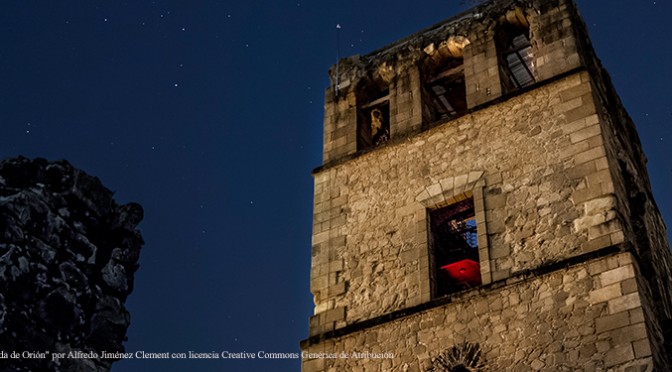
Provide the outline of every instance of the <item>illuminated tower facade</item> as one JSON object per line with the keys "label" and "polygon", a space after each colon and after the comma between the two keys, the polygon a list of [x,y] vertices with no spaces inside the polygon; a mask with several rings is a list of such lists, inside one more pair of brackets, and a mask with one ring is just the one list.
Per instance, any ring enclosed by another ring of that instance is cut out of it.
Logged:
{"label": "illuminated tower facade", "polygon": [[643,152],[634,126],[594,52],[576,6],[569,0],[509,0],[489,2],[370,54],[343,59],[331,70],[332,86],[326,91],[323,164],[314,171],[314,218],[312,248],[311,289],[316,304],[308,338],[302,342],[304,371],[488,371],[670,371],[672,346],[671,257],[664,224],[652,196]]}

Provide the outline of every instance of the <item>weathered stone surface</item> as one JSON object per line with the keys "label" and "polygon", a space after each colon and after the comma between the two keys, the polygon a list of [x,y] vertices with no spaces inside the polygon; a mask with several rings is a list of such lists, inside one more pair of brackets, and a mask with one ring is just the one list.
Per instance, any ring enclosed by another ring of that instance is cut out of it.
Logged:
{"label": "weathered stone surface", "polygon": [[[591,47],[584,24],[571,0],[509,0],[491,1],[376,52],[343,60],[332,72],[332,83],[349,82],[326,91],[323,165],[314,171],[315,203],[311,288],[315,301],[315,316],[311,318],[309,338],[303,348],[348,351],[353,345],[398,352],[399,358],[386,362],[343,361],[305,362],[304,370],[426,370],[441,349],[465,341],[481,344],[498,371],[546,370],[671,370],[672,334],[672,261],[665,227],[651,195],[644,157],[635,129]],[[436,289],[441,286],[431,215],[445,207],[472,199],[481,284],[447,294]],[[512,29],[531,40],[526,54],[536,63],[525,65],[533,81],[522,89],[513,88],[503,41]],[[436,101],[456,98],[458,94],[436,98],[434,82],[447,76],[464,82],[463,110],[436,118]],[[368,104],[389,105],[390,141],[372,145],[364,113]],[[371,339],[370,332],[405,335],[401,338]],[[446,319],[442,330],[434,322]],[[442,67],[441,77],[431,75]]]}
{"label": "weathered stone surface", "polygon": [[[486,371],[518,371],[541,370],[574,371],[603,370],[639,358],[640,366],[651,366],[650,352],[646,340],[647,330],[643,319],[630,318],[627,311],[612,314],[604,301],[594,299],[591,290],[600,291],[599,278],[605,271],[588,273],[588,266],[607,262],[607,257],[495,289],[468,292],[454,297],[452,302],[396,320],[330,340],[327,350],[331,353],[369,352],[394,354],[391,358],[347,359],[323,359],[324,367],[307,371],[336,370],[405,370],[425,371],[424,366],[450,347],[464,342],[479,343]],[[618,258],[627,265],[631,255],[627,253],[610,257]],[[310,353],[319,351],[323,343],[304,348]],[[378,337],[370,337],[374,330]],[[387,362],[389,367],[381,368]]]}
{"label": "weathered stone surface", "polygon": [[[345,223],[329,229],[329,236],[348,236],[346,245],[321,251],[314,259],[314,263],[340,258],[346,263],[338,279],[350,283],[348,292],[336,298],[336,306],[348,305],[348,316],[352,322],[419,303],[421,299],[411,294],[420,292],[419,284],[412,279],[418,276],[418,262],[400,259],[399,252],[426,250],[421,236],[426,238],[424,202],[431,203],[443,191],[440,180],[458,194],[465,191],[469,175],[496,172],[506,164],[521,164],[502,173],[502,180],[485,188],[485,214],[490,244],[491,262],[489,267],[500,280],[513,272],[525,270],[581,253],[577,248],[590,239],[588,228],[603,222],[605,218],[591,224],[576,224],[577,220],[587,221],[586,213],[608,213],[608,202],[588,207],[573,203],[570,197],[580,184],[563,175],[574,165],[554,161],[565,144],[561,141],[550,141],[548,137],[555,127],[560,125],[558,113],[552,103],[556,94],[566,86],[573,86],[578,79],[567,79],[475,113],[416,136],[415,140],[380,149],[374,153],[364,155],[336,168],[323,183],[316,180],[318,186],[338,185],[346,202],[340,209]],[[533,142],[513,128],[531,116],[539,119],[542,132]],[[468,134],[472,140],[460,150],[450,144],[459,133]],[[389,296],[397,297],[385,307],[376,305],[374,299],[383,300]],[[396,231],[414,231],[415,239],[403,239]],[[509,143],[526,143],[524,148],[512,152]],[[490,190],[503,190],[490,201]],[[423,168],[429,168],[432,176],[423,176]],[[316,234],[314,243],[327,239]],[[468,122],[469,126],[459,130],[462,122]],[[404,211],[421,211],[411,215]],[[531,114],[530,107],[539,107]],[[425,140],[434,136],[433,143]],[[503,205],[495,204],[501,198]]]}
{"label": "weathered stone surface", "polygon": [[[139,254],[143,241],[135,226],[142,220],[143,209],[137,204],[116,205],[111,193],[97,179],[77,170],[65,161],[51,162],[41,159],[16,158],[0,161],[0,349],[7,351],[44,351],[66,353],[73,351],[92,352],[110,352],[123,351],[123,342],[131,319],[123,304],[133,288],[133,273],[137,270]],[[30,359],[26,358],[3,360],[1,370],[108,371],[114,359],[90,358],[52,360],[50,356],[45,359]]]}

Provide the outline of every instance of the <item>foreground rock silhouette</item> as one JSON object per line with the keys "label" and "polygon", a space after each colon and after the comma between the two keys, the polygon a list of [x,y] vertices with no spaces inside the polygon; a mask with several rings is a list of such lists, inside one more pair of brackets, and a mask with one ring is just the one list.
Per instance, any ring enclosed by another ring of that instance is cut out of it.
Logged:
{"label": "foreground rock silhouette", "polygon": [[[43,159],[18,158],[0,161],[0,350],[10,354],[9,358],[0,360],[0,371],[108,371],[115,358],[104,358],[102,352],[112,353],[124,351],[123,343],[131,318],[123,303],[133,289],[133,274],[137,270],[139,255],[143,240],[136,227],[143,217],[143,209],[136,203],[117,205],[113,199],[113,193],[102,185],[100,180],[74,168],[66,161],[49,162]],[[89,356],[82,358],[68,358],[68,354]],[[55,353],[60,353],[66,358],[54,359]],[[19,353],[21,357],[11,358],[11,352]]]}

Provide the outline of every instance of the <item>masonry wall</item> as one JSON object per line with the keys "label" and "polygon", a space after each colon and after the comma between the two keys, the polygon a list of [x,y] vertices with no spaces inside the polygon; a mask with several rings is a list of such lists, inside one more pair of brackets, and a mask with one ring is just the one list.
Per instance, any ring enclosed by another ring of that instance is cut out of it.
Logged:
{"label": "masonry wall", "polygon": [[462,294],[453,298],[451,303],[424,311],[362,331],[324,341],[304,348],[306,353],[377,353],[393,352],[393,358],[317,358],[304,360],[303,372],[332,371],[424,371],[431,368],[433,360],[443,350],[463,342],[478,343],[482,352],[483,370],[500,371],[653,371],[652,353],[637,278],[641,273],[631,254],[621,253],[580,264],[540,276],[511,278],[506,285]]}
{"label": "masonry wall", "polygon": [[619,219],[623,220],[625,240],[638,257],[643,272],[648,273],[641,278],[642,293],[649,301],[648,316],[651,321],[650,332],[656,341],[654,348],[654,356],[660,360],[659,365],[672,365],[672,357],[666,350],[672,349],[672,285],[669,280],[672,276],[672,256],[667,238],[666,228],[652,195],[646,168],[646,160],[634,124],[624,109],[606,73],[596,60],[593,66],[593,74],[600,78],[593,80],[595,100],[601,104],[600,116],[605,124],[603,134],[615,188],[615,203]]}
{"label": "masonry wall", "polygon": [[[316,313],[310,320],[310,338],[301,346],[308,351],[352,351],[353,346],[400,353],[402,359],[371,361],[317,359],[303,363],[306,370],[354,370],[366,364],[365,370],[416,370],[426,367],[441,349],[460,341],[481,342],[496,370],[614,370],[669,370],[672,339],[672,258],[666,238],[666,230],[651,194],[644,156],[634,126],[592,50],[585,28],[572,1],[559,0],[511,1],[489,2],[474,11],[363,57],[356,56],[340,61],[337,73],[332,70],[333,85],[327,92],[325,110],[324,165],[314,171],[315,189],[311,281]],[[483,287],[437,299],[433,292],[427,212],[467,197],[474,199]],[[425,61],[456,57],[463,58],[467,113],[432,123],[428,92],[422,81]],[[519,91],[503,92],[494,35],[504,22],[529,22],[535,84]],[[372,82],[388,90],[391,141],[379,147],[358,147],[358,108],[363,102],[361,89]],[[411,310],[415,313],[363,331],[354,331]],[[523,343],[538,337],[544,340],[541,349]],[[603,258],[616,251],[628,251],[615,258]],[[503,318],[503,308],[516,314]],[[539,277],[550,268],[560,271]],[[511,322],[522,325],[513,332]],[[434,308],[417,314],[417,308]]]}
{"label": "masonry wall", "polygon": [[574,28],[579,52],[587,69],[593,77],[592,81],[594,100],[598,103],[600,119],[603,123],[603,136],[611,175],[614,182],[614,201],[619,219],[623,221],[625,240],[628,246],[637,256],[645,275],[640,278],[643,296],[647,297],[649,305],[647,311],[651,324],[650,332],[655,340],[654,357],[660,361],[657,365],[672,365],[672,355],[666,350],[672,350],[672,274],[672,256],[667,238],[667,229],[653,198],[646,166],[646,158],[634,123],[626,111],[615,90],[608,74],[593,51],[584,23],[578,17]]}
{"label": "masonry wall", "polygon": [[466,93],[466,97],[469,109],[474,109],[498,98],[503,94],[500,79],[498,52],[494,38],[499,26],[508,22],[517,22],[524,17],[529,24],[531,45],[534,53],[535,79],[538,83],[581,66],[576,37],[572,27],[577,20],[575,7],[571,1],[562,0],[558,1],[536,0],[531,8],[519,1],[511,0],[485,6],[481,11],[496,13],[483,18],[477,11],[454,22],[436,26],[415,39],[408,40],[367,56],[354,56],[343,59],[331,69],[332,86],[326,91],[325,104],[323,163],[329,164],[362,152],[357,146],[357,107],[363,103],[355,93],[365,84],[387,84],[389,89],[391,133],[393,138],[403,137],[433,125],[423,117],[423,93],[421,87],[421,67],[424,59],[450,55],[450,51],[463,57]]}
{"label": "masonry wall", "polygon": [[427,252],[427,209],[435,199],[440,202],[465,192],[479,180],[483,183],[484,213],[479,216],[487,232],[489,260],[483,263],[495,282],[516,273],[623,242],[622,224],[616,217],[613,200],[614,192],[602,139],[600,121],[593,104],[588,74],[584,72],[565,78],[419,134],[412,142],[403,142],[385,147],[315,174],[315,210],[311,286],[316,302],[315,316],[311,321],[311,334],[317,334],[430,300]]}

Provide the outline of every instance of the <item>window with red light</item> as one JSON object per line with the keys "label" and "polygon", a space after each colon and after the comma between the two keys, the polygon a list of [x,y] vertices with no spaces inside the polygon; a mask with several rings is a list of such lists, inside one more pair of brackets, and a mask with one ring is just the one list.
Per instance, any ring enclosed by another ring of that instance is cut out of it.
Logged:
{"label": "window with red light", "polygon": [[481,285],[480,261],[478,251],[477,226],[475,215],[473,199],[469,198],[429,212],[431,235],[431,261],[434,287],[433,291],[435,296],[438,297]]}

